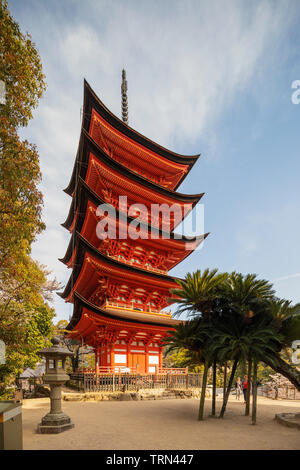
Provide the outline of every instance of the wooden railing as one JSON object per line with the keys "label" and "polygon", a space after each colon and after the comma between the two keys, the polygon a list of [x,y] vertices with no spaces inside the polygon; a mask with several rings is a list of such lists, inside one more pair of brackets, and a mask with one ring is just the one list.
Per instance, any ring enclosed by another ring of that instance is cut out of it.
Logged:
{"label": "wooden railing", "polygon": [[258,387],[258,391],[259,395],[267,397],[267,398],[278,399],[300,400],[300,392],[291,384],[292,385],[281,387],[269,387],[268,385],[264,385],[260,387]]}
{"label": "wooden railing", "polygon": [[[124,374],[128,373],[133,374],[139,373],[137,369],[132,367],[120,366],[98,366],[95,368],[83,368],[77,369],[76,373],[95,373],[99,374],[112,373],[120,373]],[[154,374],[167,375],[165,374],[180,375],[186,375],[188,372],[188,368],[157,368]],[[148,375],[146,374],[140,374],[143,375]]]}
{"label": "wooden railing", "polygon": [[141,304],[134,302],[129,303],[125,301],[124,302],[120,301],[110,301],[106,300],[104,307],[110,307],[126,309],[133,310],[137,312],[146,313],[150,313],[160,314],[164,315],[169,316],[171,315],[171,311],[162,311],[161,309],[157,309],[152,307],[145,309],[141,305]]}
{"label": "wooden railing", "polygon": [[163,368],[158,370],[158,373],[161,374],[172,374],[179,375],[188,374],[188,369],[187,367],[185,368]]}
{"label": "wooden railing", "polygon": [[200,388],[202,384],[202,374],[148,374],[144,375],[138,374],[123,374],[107,373],[103,374],[89,373],[78,373],[74,374],[70,374],[70,379],[67,385],[79,391],[84,392],[119,391],[124,392],[128,390],[131,391],[137,391],[141,389],[153,389],[157,388],[170,389],[179,389]]}
{"label": "wooden railing", "polygon": [[129,264],[134,266],[161,274],[168,274],[168,271],[154,267],[150,265],[144,265],[138,262],[131,260],[127,260],[121,255],[116,256],[114,255],[109,255],[110,257],[126,264]]}
{"label": "wooden railing", "polygon": [[76,373],[80,373],[89,374],[93,373],[102,374],[123,373],[135,373],[137,372],[135,368],[128,368],[125,366],[99,366],[96,368],[83,368],[77,369]]}

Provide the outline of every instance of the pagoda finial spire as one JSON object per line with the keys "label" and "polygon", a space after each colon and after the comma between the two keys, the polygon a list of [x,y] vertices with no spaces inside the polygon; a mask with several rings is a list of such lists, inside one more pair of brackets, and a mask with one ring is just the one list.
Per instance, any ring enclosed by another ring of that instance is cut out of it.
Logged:
{"label": "pagoda finial spire", "polygon": [[127,91],[127,87],[126,72],[124,68],[122,71],[122,83],[121,87],[122,103],[122,119],[127,125],[128,123],[128,106]]}

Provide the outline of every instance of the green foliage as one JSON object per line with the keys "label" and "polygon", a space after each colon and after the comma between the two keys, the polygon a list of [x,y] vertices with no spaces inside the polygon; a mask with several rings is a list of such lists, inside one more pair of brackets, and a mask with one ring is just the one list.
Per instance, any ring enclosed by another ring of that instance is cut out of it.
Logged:
{"label": "green foliage", "polygon": [[172,291],[174,296],[173,301],[178,304],[177,314],[187,313],[194,320],[179,324],[167,340],[169,351],[183,352],[188,356],[202,364],[211,364],[215,360],[220,365],[227,361],[232,361],[233,365],[225,400],[222,409],[222,416],[225,410],[230,387],[234,378],[242,374],[238,366],[239,361],[246,371],[245,365],[249,360],[258,363],[258,377],[268,373],[266,367],[261,369],[259,363],[263,362],[284,375],[300,388],[300,373],[293,367],[282,361],[281,354],[283,350],[288,358],[288,349],[293,341],[300,338],[299,332],[300,318],[300,304],[293,306],[289,301],[277,299],[272,286],[268,281],[258,279],[255,274],[244,275],[234,272],[230,274],[217,274],[217,270],[206,270],[201,273],[199,269],[195,274],[187,274],[184,280],[178,281],[180,287]]}
{"label": "green foliage", "polygon": [[166,349],[167,353],[173,351],[177,352],[183,350],[189,351],[190,363],[197,364],[204,362],[207,356],[207,352],[212,334],[212,329],[210,323],[206,321],[202,317],[200,318],[186,321],[179,324],[174,331],[168,331],[169,335],[164,340],[164,344],[167,345]]}
{"label": "green foliage", "polygon": [[250,274],[244,275],[240,273],[232,272],[221,286],[222,296],[226,302],[227,306],[246,319],[252,318],[252,317],[259,309],[263,303],[272,299],[274,295],[274,291],[271,284],[267,281],[258,279],[255,274]]}
{"label": "green foliage", "polygon": [[270,375],[275,373],[271,367],[267,366],[262,362],[258,365],[258,375],[257,373],[258,380],[262,385],[270,379]]}
{"label": "green foliage", "polygon": [[212,356],[217,358],[221,363],[228,360],[234,360],[245,361],[250,358],[254,358],[259,361],[265,360],[268,358],[270,362],[274,361],[274,367],[276,364],[276,353],[280,339],[275,330],[271,328],[267,328],[261,325],[257,325],[248,327],[239,322],[233,322],[229,324],[227,321],[220,321],[212,337],[212,343],[209,352]]}
{"label": "green foliage", "polygon": [[27,125],[32,116],[32,110],[37,107],[38,101],[41,97],[46,87],[45,81],[45,77],[42,72],[42,67],[39,54],[29,34],[23,34],[20,30],[18,23],[13,20],[8,9],[6,0],[0,0],[0,48],[1,52],[0,57],[0,80],[4,81],[6,88],[6,104],[2,106],[2,120],[5,118],[6,126],[18,127]]}
{"label": "green foliage", "polygon": [[12,303],[10,309],[10,316],[5,318],[0,324],[0,336],[6,344],[6,364],[0,366],[0,398],[4,396],[6,387],[19,375],[22,370],[28,367],[34,368],[35,365],[40,359],[36,352],[50,343],[46,340],[53,335],[53,329],[52,320],[54,312],[45,301],[41,298],[33,305],[28,304],[22,306],[18,303]]}
{"label": "green foliage", "polygon": [[12,18],[5,0],[0,0],[0,80],[6,84],[6,103],[0,105],[0,337],[6,343],[6,364],[0,367],[1,395],[6,396],[5,389],[25,367],[34,367],[39,358],[36,352],[47,344],[47,337],[52,336],[52,319],[55,313],[46,302],[56,288],[56,282],[47,280],[48,271],[30,258],[31,244],[45,227],[41,218],[42,208],[42,195],[38,188],[41,178],[38,153],[34,145],[20,139],[18,135],[18,127],[27,125],[32,116],[32,112],[45,89],[45,80],[39,55],[37,50],[29,35],[21,32],[19,26]]}
{"label": "green foliage", "polygon": [[176,281],[180,287],[170,291],[173,295],[172,301],[177,303],[179,306],[175,314],[180,315],[185,312],[192,317],[201,315],[208,316],[211,312],[216,300],[220,294],[220,288],[228,276],[227,273],[221,273],[217,274],[217,269],[210,270],[206,269],[203,273],[199,270],[192,274],[188,273],[184,280],[176,280]]}
{"label": "green foliage", "polygon": [[277,331],[281,334],[282,338],[281,346],[284,348],[289,348],[293,341],[300,339],[300,304],[291,305],[291,301],[275,298],[270,301],[265,307],[265,312],[267,321],[271,323]]}
{"label": "green foliage", "polygon": [[164,366],[168,368],[183,368],[188,367],[189,372],[202,373],[203,371],[203,365],[199,365],[199,360],[196,354],[191,353],[188,349],[179,349],[167,354],[164,358]]}
{"label": "green foliage", "polygon": [[0,271],[3,280],[2,287],[5,283],[5,277],[15,276],[14,269],[21,278],[24,259],[30,252],[30,245],[35,238],[45,227],[41,219],[42,201],[42,194],[38,191],[37,187],[41,179],[38,154],[34,145],[30,144],[26,141],[20,141],[17,131],[18,127],[26,125],[32,117],[32,109],[35,108],[45,88],[45,82],[39,55],[29,35],[22,34],[18,25],[12,18],[8,9],[6,1],[0,0],[0,78],[6,85],[6,104],[0,104]]}

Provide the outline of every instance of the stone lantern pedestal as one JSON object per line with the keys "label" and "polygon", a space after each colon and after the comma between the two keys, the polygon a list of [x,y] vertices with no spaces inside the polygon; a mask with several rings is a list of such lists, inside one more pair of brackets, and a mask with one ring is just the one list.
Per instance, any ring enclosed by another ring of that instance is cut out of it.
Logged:
{"label": "stone lantern pedestal", "polygon": [[73,355],[68,350],[59,346],[59,339],[55,336],[51,341],[53,345],[51,348],[46,348],[38,352],[38,354],[46,358],[46,366],[45,383],[50,384],[50,412],[43,417],[41,422],[38,426],[38,432],[41,433],[53,434],[65,431],[74,427],[74,425],[71,421],[70,417],[62,411],[61,402],[61,390],[62,386],[69,378],[65,371],[65,362],[67,357]]}

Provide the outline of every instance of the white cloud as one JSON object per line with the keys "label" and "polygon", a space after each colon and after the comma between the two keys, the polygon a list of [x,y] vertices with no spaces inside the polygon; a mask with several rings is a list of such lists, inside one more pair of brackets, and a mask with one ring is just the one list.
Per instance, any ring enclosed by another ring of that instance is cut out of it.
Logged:
{"label": "white cloud", "polygon": [[[57,51],[69,74],[76,78],[85,75],[97,92],[105,97],[105,102],[119,114],[120,99],[119,94],[121,68],[125,66],[128,72],[130,124],[167,145],[173,145],[177,132],[183,140],[195,139],[206,130],[238,93],[245,89],[253,76],[266,61],[276,48],[282,34],[287,28],[292,15],[286,5],[261,1],[250,6],[242,2],[232,1],[224,8],[220,8],[220,1],[200,2],[186,2],[191,8],[182,8],[181,2],[172,1],[160,9],[149,4],[138,5],[132,2],[117,3],[90,2],[91,12],[99,20],[97,29],[97,22],[65,26]],[[109,9],[109,23],[103,24],[101,19]]]}
{"label": "white cloud", "polygon": [[273,280],[272,282],[277,282],[289,280],[294,279],[298,277],[300,277],[300,273],[295,273],[290,275],[289,275],[278,278]]}

